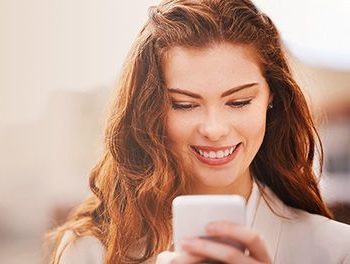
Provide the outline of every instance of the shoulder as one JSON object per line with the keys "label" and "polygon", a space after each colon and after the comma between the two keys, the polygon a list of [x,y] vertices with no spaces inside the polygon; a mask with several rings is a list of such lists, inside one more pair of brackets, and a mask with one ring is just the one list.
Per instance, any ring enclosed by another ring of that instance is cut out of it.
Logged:
{"label": "shoulder", "polygon": [[[100,241],[100,240],[93,236],[84,236],[77,238],[73,231],[66,231],[63,236],[57,251],[55,258],[55,264],[70,264],[74,263],[95,264],[100,264],[104,263],[104,259],[105,251],[104,245]],[[141,239],[138,243],[135,244],[135,249],[132,253],[135,257],[139,257],[141,253],[140,251],[144,246],[145,239]],[[141,263],[145,264],[150,264],[155,263],[155,257],[153,257]]]}
{"label": "shoulder", "polygon": [[346,242],[348,246],[350,252],[350,225],[345,224],[328,218],[320,215],[308,213],[308,212],[286,206],[286,210],[292,218],[288,219],[284,219],[283,222],[291,228],[293,228],[301,230],[305,229],[311,234],[321,239],[323,238],[333,243],[337,243],[342,244]]}
{"label": "shoulder", "polygon": [[268,202],[277,215],[281,220],[283,224],[288,225],[291,229],[292,227],[301,229],[305,228],[311,231],[317,232],[320,236],[330,234],[338,234],[337,232],[343,234],[344,239],[347,239],[350,243],[350,225],[345,224],[328,218],[317,214],[313,214],[303,210],[298,209],[285,205],[269,188],[265,187],[265,189],[267,196]]}
{"label": "shoulder", "polygon": [[[312,263],[350,263],[350,225],[338,222],[323,216],[309,213],[302,210],[287,207],[287,210],[292,213],[294,217],[290,219],[283,219],[282,222],[283,230],[281,233],[281,242],[285,242],[281,247],[286,246],[285,251],[289,250],[292,248],[302,256],[311,260]],[[292,241],[294,241],[295,245],[290,246]]]}
{"label": "shoulder", "polygon": [[281,224],[279,236],[279,252],[280,256],[285,255],[286,259],[291,258],[296,258],[295,253],[302,259],[311,261],[303,263],[346,263],[350,262],[350,225],[338,222],[323,216],[311,213],[285,205],[278,197],[269,190],[268,193],[269,201],[272,201],[272,206],[277,212],[276,218],[278,218]]}
{"label": "shoulder", "polygon": [[102,243],[95,237],[91,236],[85,236],[77,238],[75,234],[71,231],[66,231],[63,236],[60,244],[57,251],[56,258],[57,263],[61,264],[76,263],[98,264],[103,263],[104,255],[104,247]]}

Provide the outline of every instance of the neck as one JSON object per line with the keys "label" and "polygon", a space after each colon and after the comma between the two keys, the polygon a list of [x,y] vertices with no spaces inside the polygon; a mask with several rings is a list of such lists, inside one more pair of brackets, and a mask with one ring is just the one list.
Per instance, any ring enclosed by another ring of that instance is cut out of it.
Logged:
{"label": "neck", "polygon": [[247,173],[246,173],[242,175],[231,184],[227,186],[220,187],[206,186],[196,186],[196,187],[192,192],[192,194],[235,194],[244,197],[247,201],[250,196],[252,189],[252,183],[253,185],[252,177],[248,171]]}

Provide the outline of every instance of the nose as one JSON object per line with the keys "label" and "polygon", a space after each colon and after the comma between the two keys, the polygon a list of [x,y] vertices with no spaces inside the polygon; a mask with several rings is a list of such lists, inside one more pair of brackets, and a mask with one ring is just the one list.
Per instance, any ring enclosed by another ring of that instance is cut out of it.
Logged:
{"label": "nose", "polygon": [[230,130],[230,120],[221,113],[212,111],[212,112],[204,116],[198,126],[198,132],[209,141],[215,142],[219,141],[223,139],[229,134]]}

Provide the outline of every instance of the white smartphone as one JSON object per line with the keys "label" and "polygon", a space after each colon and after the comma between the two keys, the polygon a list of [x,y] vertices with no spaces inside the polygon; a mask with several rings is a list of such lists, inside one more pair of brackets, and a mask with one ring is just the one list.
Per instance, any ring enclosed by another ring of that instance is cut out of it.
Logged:
{"label": "white smartphone", "polygon": [[[181,242],[184,237],[199,237],[217,240],[217,239],[208,237],[208,236],[205,230],[206,225],[214,221],[220,221],[224,220],[233,222],[237,224],[245,225],[245,199],[238,195],[185,195],[183,196],[179,196],[174,199],[172,203],[173,223],[173,234],[175,251],[181,251]],[[242,249],[238,244],[226,242],[221,240],[222,243],[228,243]]]}

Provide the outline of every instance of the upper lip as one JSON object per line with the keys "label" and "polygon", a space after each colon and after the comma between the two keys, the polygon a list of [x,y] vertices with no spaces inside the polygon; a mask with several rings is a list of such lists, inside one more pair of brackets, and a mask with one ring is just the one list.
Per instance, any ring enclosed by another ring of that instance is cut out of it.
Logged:
{"label": "upper lip", "polygon": [[191,147],[202,150],[203,151],[215,151],[215,152],[217,151],[229,149],[236,146],[237,144],[235,145],[223,146],[221,147],[207,146],[191,145]]}

